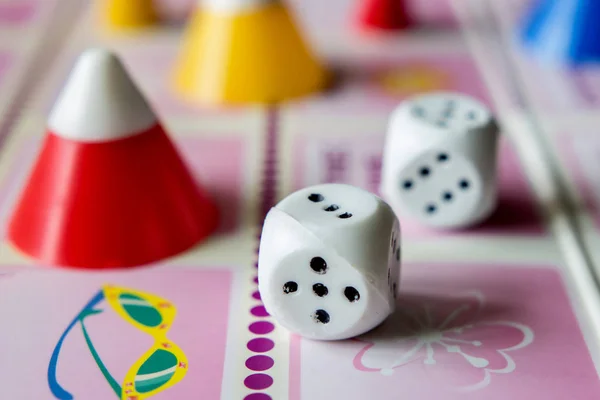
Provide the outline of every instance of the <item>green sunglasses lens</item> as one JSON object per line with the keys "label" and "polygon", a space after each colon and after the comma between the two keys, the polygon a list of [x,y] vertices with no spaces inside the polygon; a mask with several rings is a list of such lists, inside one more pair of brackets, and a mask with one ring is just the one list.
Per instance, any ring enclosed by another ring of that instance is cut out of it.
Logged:
{"label": "green sunglasses lens", "polygon": [[162,323],[163,319],[160,313],[157,311],[155,307],[141,297],[131,294],[124,293],[124,294],[119,295],[119,302],[123,308],[131,318],[140,324],[149,327],[157,327]]}
{"label": "green sunglasses lens", "polygon": [[162,349],[157,349],[141,366],[136,375],[135,380],[135,388],[138,393],[147,393],[159,388],[168,382],[172,377],[177,369],[178,363],[177,357],[170,352]]}

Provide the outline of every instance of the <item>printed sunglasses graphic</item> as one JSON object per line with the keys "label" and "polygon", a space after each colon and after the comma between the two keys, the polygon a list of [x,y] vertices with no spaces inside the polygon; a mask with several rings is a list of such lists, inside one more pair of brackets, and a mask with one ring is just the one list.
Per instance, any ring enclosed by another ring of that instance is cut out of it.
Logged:
{"label": "printed sunglasses graphic", "polygon": [[[68,326],[59,339],[52,354],[48,368],[48,384],[55,399],[66,400],[74,399],[73,395],[63,388],[57,381],[56,371],[59,357],[63,342],[72,329],[79,324],[90,353],[107,382],[120,400],[139,400],[146,399],[173,386],[183,379],[188,369],[188,361],[182,350],[166,336],[176,315],[176,308],[171,302],[155,295],[127,288],[105,285],[84,307]],[[96,351],[85,326],[85,319],[103,312],[105,310],[95,307],[104,300],[124,320],[139,330],[154,338],[154,345],[131,366],[125,377],[121,386],[109,372]]]}

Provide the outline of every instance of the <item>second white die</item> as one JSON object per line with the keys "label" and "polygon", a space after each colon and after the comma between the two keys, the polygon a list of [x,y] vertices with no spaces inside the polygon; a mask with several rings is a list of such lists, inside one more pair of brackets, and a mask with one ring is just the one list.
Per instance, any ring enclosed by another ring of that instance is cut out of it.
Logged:
{"label": "second white die", "polygon": [[490,111],[478,100],[461,94],[445,92],[436,92],[411,98],[403,102],[393,113],[390,119],[382,164],[381,192],[383,196],[399,214],[410,216],[429,226],[444,228],[457,228],[466,227],[483,221],[494,211],[497,201],[496,163],[499,132],[496,122]]}
{"label": "second white die", "polygon": [[400,226],[392,210],[383,200],[359,188],[341,184],[326,184],[306,188],[291,194],[269,211],[264,223],[259,252],[259,290],[266,309],[280,324],[289,330],[308,338],[326,340],[343,339],[362,334],[380,324],[394,309],[398,288],[401,252],[400,247]]}

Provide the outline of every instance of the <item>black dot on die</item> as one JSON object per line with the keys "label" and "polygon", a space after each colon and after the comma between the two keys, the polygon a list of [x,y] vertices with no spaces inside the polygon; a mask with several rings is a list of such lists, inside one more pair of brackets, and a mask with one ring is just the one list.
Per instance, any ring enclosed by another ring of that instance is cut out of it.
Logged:
{"label": "black dot on die", "polygon": [[394,298],[396,298],[397,294],[397,286],[396,282],[394,282],[392,287],[393,293]]}
{"label": "black dot on die", "polygon": [[434,214],[436,212],[437,208],[434,204],[430,204],[426,206],[425,211],[429,214]]}
{"label": "black dot on die", "polygon": [[327,269],[327,264],[325,260],[323,258],[319,257],[315,257],[311,259],[310,264],[311,269],[315,272],[319,274],[325,274]]}
{"label": "black dot on die", "polygon": [[319,323],[326,324],[330,322],[330,316],[325,310],[319,309],[317,310],[316,310],[313,316],[314,320]]}
{"label": "black dot on die", "polygon": [[359,300],[360,299],[360,295],[358,291],[353,287],[349,286],[344,289],[344,296],[351,302],[355,302]]}
{"label": "black dot on die", "polygon": [[320,283],[317,283],[313,285],[313,291],[317,296],[322,297],[326,296],[328,293],[328,288],[324,285]]}
{"label": "black dot on die", "polygon": [[324,200],[324,198],[321,194],[313,193],[308,196],[308,200],[309,200],[312,202],[320,202]]}
{"label": "black dot on die", "polygon": [[470,185],[469,181],[465,179],[463,179],[459,181],[459,187],[464,190],[468,189]]}
{"label": "black dot on die", "polygon": [[427,167],[423,167],[419,170],[419,174],[423,177],[426,177],[430,175],[431,174],[431,170]]}
{"label": "black dot on die", "polygon": [[448,154],[444,153],[440,153],[439,155],[438,153],[437,160],[440,162],[444,162],[448,161],[449,157]]}
{"label": "black dot on die", "polygon": [[413,182],[410,180],[405,180],[402,184],[403,188],[406,190],[408,190],[412,188],[413,186]]}
{"label": "black dot on die", "polygon": [[328,212],[332,212],[338,210],[339,208],[339,206],[335,204],[333,204],[329,206],[323,209]]}
{"label": "black dot on die", "polygon": [[298,289],[298,285],[297,283],[293,281],[288,281],[290,282],[286,282],[283,286],[283,292],[286,294],[293,293],[297,291]]}
{"label": "black dot on die", "polygon": [[453,198],[453,194],[450,192],[444,192],[442,195],[442,199],[447,202],[452,200]]}
{"label": "black dot on die", "polygon": [[400,248],[399,246],[396,250],[395,257],[398,262],[400,261]]}
{"label": "black dot on die", "polygon": [[344,213],[338,216],[338,218],[343,219],[347,219],[352,217],[352,214],[347,212]]}

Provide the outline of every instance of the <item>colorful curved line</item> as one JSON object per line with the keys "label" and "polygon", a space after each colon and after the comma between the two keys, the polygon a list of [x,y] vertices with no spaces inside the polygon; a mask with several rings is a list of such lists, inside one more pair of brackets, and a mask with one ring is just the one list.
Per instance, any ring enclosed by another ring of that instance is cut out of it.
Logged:
{"label": "colorful curved line", "polygon": [[60,400],[73,400],[73,395],[64,389],[57,381],[56,373],[58,358],[64,341],[66,337],[80,319],[80,316],[85,312],[92,309],[105,298],[103,291],[99,291],[84,307],[75,317],[67,327],[59,339],[52,353],[49,363],[47,377],[50,390],[55,397]]}
{"label": "colorful curved line", "polygon": [[91,310],[89,311],[83,312],[79,319],[84,337],[89,350],[96,363],[102,374],[118,397],[121,398],[122,388],[112,376],[102,361],[95,348],[88,333],[84,323],[84,319],[91,315],[97,314],[102,312],[102,310]]}

